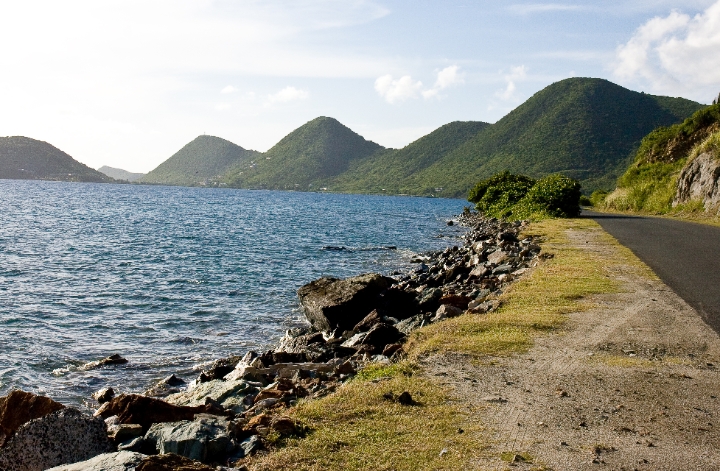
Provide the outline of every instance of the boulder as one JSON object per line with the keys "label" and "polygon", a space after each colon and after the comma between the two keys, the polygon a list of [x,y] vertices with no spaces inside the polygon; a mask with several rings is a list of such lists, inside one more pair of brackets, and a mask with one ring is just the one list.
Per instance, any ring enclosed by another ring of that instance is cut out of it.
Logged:
{"label": "boulder", "polygon": [[184,421],[165,423],[159,423],[152,425],[145,436],[145,441],[154,444],[157,453],[162,454],[173,453],[191,459],[208,463],[224,461],[230,453],[234,451],[234,446],[228,432],[228,419],[207,415],[201,415],[192,421]]}
{"label": "boulder", "polygon": [[377,274],[366,274],[341,280],[334,278],[321,278],[303,286],[297,292],[306,317],[313,327],[319,331],[341,331],[350,330],[381,302],[380,295],[394,283],[394,279]]}
{"label": "boulder", "polygon": [[507,260],[508,256],[506,253],[501,250],[495,250],[497,251],[493,252],[487,256],[487,261],[492,264],[494,265],[498,265]]}
{"label": "boulder", "polygon": [[439,301],[443,294],[442,290],[439,288],[429,288],[424,290],[423,290],[418,300],[419,307],[423,312],[428,311],[432,311],[436,310],[439,304]]}
{"label": "boulder", "polygon": [[164,454],[166,455],[151,456],[144,459],[135,469],[135,471],[216,471],[216,468],[201,463],[175,454]]}
{"label": "boulder", "polygon": [[139,464],[148,456],[146,455],[129,451],[121,451],[112,453],[104,453],[86,461],[51,468],[46,471],[134,471]]}
{"label": "boulder", "polygon": [[114,354],[110,356],[96,361],[90,362],[86,364],[81,367],[82,370],[88,370],[98,368],[103,366],[125,364],[129,361],[118,354]]}
{"label": "boulder", "polygon": [[207,405],[192,407],[178,406],[159,399],[133,394],[123,394],[102,405],[94,415],[106,418],[116,415],[120,424],[140,424],[146,431],[153,423],[172,422],[183,420],[192,420],[195,414],[204,413],[223,415],[225,411],[219,410],[215,406]]}
{"label": "boulder", "polygon": [[43,417],[32,420],[20,427],[0,451],[0,469],[7,471],[41,471],[57,466],[87,460],[100,454],[112,451],[114,448],[107,436],[105,424],[102,419],[88,416],[75,409],[64,408]]}
{"label": "boulder", "polygon": [[432,317],[434,313],[425,313],[423,314],[419,314],[412,317],[404,320],[400,322],[395,326],[399,331],[405,335],[409,335],[412,331],[429,324]]}
{"label": "boulder", "polygon": [[238,362],[242,360],[242,358],[238,356],[232,356],[232,357],[215,360],[210,366],[210,367],[202,371],[198,379],[198,382],[206,382],[221,379],[233,370]]}
{"label": "boulder", "polygon": [[145,392],[145,396],[158,397],[165,397],[171,394],[181,392],[183,386],[186,386],[186,382],[182,379],[173,374],[165,378],[164,378]]}
{"label": "boulder", "polygon": [[372,347],[374,351],[382,352],[386,345],[395,343],[403,337],[403,335],[395,326],[384,323],[380,323],[374,325],[368,332],[362,342],[362,345],[367,345]]}
{"label": "boulder", "polygon": [[0,397],[0,446],[1,448],[14,432],[21,426],[31,420],[39,418],[66,407],[61,404],[49,398],[18,390],[10,392],[7,396]]}
{"label": "boulder", "polygon": [[468,296],[458,295],[452,294],[454,295],[447,295],[442,297],[439,301],[441,305],[450,305],[458,308],[462,310],[467,309],[468,304],[472,300]]}
{"label": "boulder", "polygon": [[315,344],[325,344],[325,340],[321,332],[315,332],[297,336],[293,336],[286,334],[281,341],[279,346],[276,350],[276,352],[282,352],[294,354],[305,353],[309,346]]}
{"label": "boulder", "polygon": [[257,394],[258,389],[244,380],[234,380],[230,381],[214,380],[209,382],[201,383],[191,390],[173,394],[165,398],[167,402],[178,406],[201,407],[206,405],[208,398],[222,406],[222,408],[230,410],[236,413],[242,413],[246,408],[243,402],[246,395],[253,394]]}
{"label": "boulder", "polygon": [[109,401],[114,397],[115,393],[112,388],[104,388],[92,394],[93,399],[95,399],[98,403],[102,404]]}
{"label": "boulder", "polygon": [[463,310],[457,307],[450,304],[444,304],[439,307],[434,316],[432,320],[434,322],[447,318],[456,317],[463,313]]}
{"label": "boulder", "polygon": [[354,326],[353,331],[356,332],[366,332],[372,328],[376,324],[382,322],[382,317],[376,309],[371,312],[364,318],[358,323]]}

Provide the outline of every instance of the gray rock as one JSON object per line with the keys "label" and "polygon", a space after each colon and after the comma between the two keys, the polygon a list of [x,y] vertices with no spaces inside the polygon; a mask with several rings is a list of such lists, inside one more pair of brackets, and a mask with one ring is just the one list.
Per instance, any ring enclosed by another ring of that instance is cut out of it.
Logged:
{"label": "gray rock", "polygon": [[386,290],[394,283],[394,279],[377,274],[366,274],[341,280],[333,278],[321,278],[303,286],[297,292],[306,317],[315,329],[321,331],[332,331],[336,329],[340,332],[351,329],[376,307],[380,301],[379,295]]}
{"label": "gray rock", "polygon": [[496,250],[496,251],[492,253],[487,256],[487,261],[492,264],[497,265],[498,265],[505,261],[508,257],[506,253],[501,250]]}
{"label": "gray rock", "polygon": [[251,393],[257,393],[256,389],[245,380],[230,380],[232,381],[214,380],[198,384],[191,390],[173,394],[165,398],[165,401],[171,404],[182,406],[188,406],[192,407],[205,405],[208,398],[219,404],[224,408],[237,413],[243,412],[246,408],[243,403],[244,397]]}
{"label": "gray rock", "polygon": [[120,451],[118,452],[101,454],[89,460],[72,464],[54,467],[46,471],[134,471],[136,467],[148,456],[146,455],[129,451]]}
{"label": "gray rock", "polygon": [[703,202],[706,210],[720,208],[720,160],[716,159],[711,152],[706,152],[701,154],[686,164],[682,170],[678,179],[676,196],[672,204],[675,206],[695,200]]}
{"label": "gray rock", "polygon": [[82,461],[115,449],[107,436],[105,423],[102,419],[86,416],[76,409],[66,408],[29,422],[22,426],[0,451],[0,469],[7,471],[41,471],[56,466]]}
{"label": "gray rock", "polygon": [[405,335],[409,335],[412,331],[417,329],[429,323],[433,313],[426,313],[424,314],[419,314],[399,322],[395,327],[402,333]]}
{"label": "gray rock", "polygon": [[128,451],[133,452],[142,453],[143,451],[154,452],[154,444],[146,442],[143,436],[139,436],[128,440],[121,443],[117,447],[119,451]]}
{"label": "gray rock", "polygon": [[258,435],[254,435],[243,441],[240,445],[244,456],[250,456],[262,448],[262,442]]}
{"label": "gray rock", "polygon": [[457,317],[463,313],[463,310],[459,308],[449,304],[444,304],[439,307],[435,313],[435,315],[432,320],[434,322],[447,318]]}
{"label": "gray rock", "polygon": [[206,463],[223,461],[227,455],[233,451],[233,445],[228,432],[228,423],[227,419],[209,415],[199,414],[194,421],[185,421],[153,424],[145,436],[146,441],[154,444],[156,452],[160,454],[173,453],[191,459],[201,461]]}

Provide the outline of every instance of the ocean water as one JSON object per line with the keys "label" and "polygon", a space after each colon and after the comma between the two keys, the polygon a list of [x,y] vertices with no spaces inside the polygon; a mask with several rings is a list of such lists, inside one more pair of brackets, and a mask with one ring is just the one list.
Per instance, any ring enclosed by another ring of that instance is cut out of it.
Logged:
{"label": "ocean water", "polygon": [[[107,385],[121,392],[142,392],[156,381],[172,373],[191,381],[210,360],[274,345],[287,328],[303,323],[295,291],[302,285],[321,276],[345,277],[367,272],[388,273],[408,267],[413,254],[457,244],[458,228],[446,226],[445,221],[463,210],[462,200],[168,187],[0,180],[0,396],[15,388],[45,394],[64,403],[84,407],[92,406],[91,393]],[[85,371],[81,365],[117,353],[130,360],[128,364]]]}

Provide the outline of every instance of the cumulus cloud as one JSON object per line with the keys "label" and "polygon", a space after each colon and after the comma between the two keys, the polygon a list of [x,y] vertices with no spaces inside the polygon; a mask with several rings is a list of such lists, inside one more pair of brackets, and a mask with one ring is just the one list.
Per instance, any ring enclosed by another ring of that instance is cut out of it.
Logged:
{"label": "cumulus cloud", "polygon": [[421,97],[427,99],[439,96],[440,91],[452,86],[464,83],[464,78],[457,65],[453,65],[445,68],[437,72],[436,82],[432,88],[424,89],[421,81],[416,81],[409,75],[404,76],[396,80],[392,75],[385,75],[378,78],[375,82],[375,89],[387,102],[392,104],[396,102]]}
{"label": "cumulus cloud", "polygon": [[630,40],[617,48],[613,72],[620,80],[650,86],[655,92],[670,93],[683,91],[697,99],[707,99],[707,94],[716,94],[720,86],[720,0],[701,13],[693,17],[678,11],[673,11],[665,17],[654,17],[637,29]]}
{"label": "cumulus cloud", "polygon": [[298,89],[292,86],[288,86],[274,94],[269,95],[268,98],[269,103],[285,103],[295,101],[306,100],[309,96],[309,92],[304,90]]}
{"label": "cumulus cloud", "polygon": [[225,94],[229,94],[238,91],[238,89],[233,86],[229,85],[222,89],[220,93]]}
{"label": "cumulus cloud", "polygon": [[388,74],[377,78],[375,82],[375,89],[388,103],[392,104],[396,102],[418,97],[422,90],[422,82],[413,80],[411,76],[407,75],[394,80],[393,76]]}
{"label": "cumulus cloud", "polygon": [[516,83],[527,77],[527,67],[523,65],[515,67],[512,67],[509,73],[504,76],[506,84],[505,88],[497,91],[495,96],[505,101],[517,100],[516,91],[517,87]]}

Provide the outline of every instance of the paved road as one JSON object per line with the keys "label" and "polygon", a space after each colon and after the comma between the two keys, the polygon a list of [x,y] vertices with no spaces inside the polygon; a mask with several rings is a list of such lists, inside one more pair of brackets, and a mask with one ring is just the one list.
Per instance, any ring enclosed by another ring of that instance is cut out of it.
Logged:
{"label": "paved road", "polygon": [[709,226],[669,219],[605,214],[583,211],[583,217],[592,218],[621,243],[630,249],[643,261],[654,270],[661,280],[671,288],[690,305],[697,310],[708,325],[720,335],[720,227]]}

